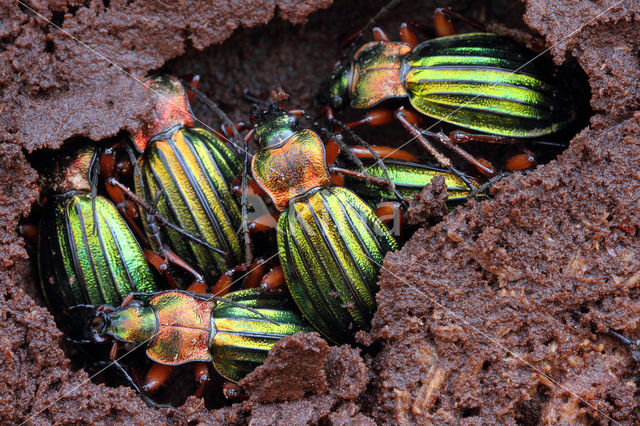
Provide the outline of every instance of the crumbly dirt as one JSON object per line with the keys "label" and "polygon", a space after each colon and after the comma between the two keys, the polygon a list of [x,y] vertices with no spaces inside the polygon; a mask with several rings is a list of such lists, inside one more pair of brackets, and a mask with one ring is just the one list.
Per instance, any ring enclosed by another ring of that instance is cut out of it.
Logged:
{"label": "crumbly dirt", "polygon": [[[69,139],[83,137],[97,141],[139,127],[149,116],[150,101],[136,79],[155,69],[203,74],[202,89],[236,119],[246,119],[249,103],[242,98],[244,91],[263,99],[280,86],[291,96],[289,105],[311,109],[320,82],[340,53],[336,39],[363,24],[385,3],[342,2],[325,11],[307,14],[330,5],[328,0],[209,3],[186,9],[183,3],[111,0],[23,2],[114,63],[108,63],[13,0],[1,0],[0,13],[0,218],[0,301],[0,423],[30,421],[34,423],[288,423],[443,423],[456,424],[639,423],[638,370],[625,347],[605,334],[610,327],[634,339],[640,335],[640,226],[640,60],[640,5],[637,1],[525,0],[523,21],[542,35],[558,63],[573,56],[589,77],[595,116],[559,158],[529,173],[505,178],[492,188],[495,198],[458,208],[433,227],[420,229],[400,251],[387,255],[380,282],[379,307],[371,332],[359,340],[370,345],[363,351],[347,347],[328,347],[315,335],[298,335],[279,343],[279,350],[288,349],[246,378],[249,400],[212,410],[194,396],[175,409],[151,409],[128,387],[111,387],[89,381],[86,372],[71,365],[61,345],[61,335],[39,296],[31,262],[15,227],[37,198],[37,174],[26,159],[33,150],[58,147]],[[409,2],[381,20],[393,37],[402,18],[426,23],[435,3]],[[520,8],[496,8],[498,22],[511,26],[519,20]],[[302,371],[313,380],[303,382],[299,374],[271,375],[277,371]],[[196,114],[207,122],[213,116],[196,106]],[[265,27],[248,29],[270,21],[276,13],[281,16]],[[298,357],[307,363],[304,369],[295,364]]]}

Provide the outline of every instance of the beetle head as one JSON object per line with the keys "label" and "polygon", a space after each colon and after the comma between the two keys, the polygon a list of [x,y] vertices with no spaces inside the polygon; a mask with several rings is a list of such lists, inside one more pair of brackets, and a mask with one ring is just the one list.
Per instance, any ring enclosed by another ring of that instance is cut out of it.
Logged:
{"label": "beetle head", "polygon": [[328,78],[326,79],[321,88],[319,99],[321,105],[328,105],[335,109],[339,110],[345,107],[349,100],[349,92],[348,88],[351,74],[351,63],[336,66]]}
{"label": "beetle head", "polygon": [[139,301],[134,301],[125,307],[117,308],[107,305],[102,305],[94,308],[93,317],[89,320],[88,329],[88,333],[90,340],[96,343],[104,343],[114,339],[126,342],[141,343],[155,335],[157,319],[152,309],[148,307],[144,307]]}
{"label": "beetle head", "polygon": [[272,104],[265,110],[254,109],[253,113],[255,116],[254,126],[258,144],[261,149],[272,146],[276,146],[287,139],[296,132],[296,121],[281,108],[276,104]]}

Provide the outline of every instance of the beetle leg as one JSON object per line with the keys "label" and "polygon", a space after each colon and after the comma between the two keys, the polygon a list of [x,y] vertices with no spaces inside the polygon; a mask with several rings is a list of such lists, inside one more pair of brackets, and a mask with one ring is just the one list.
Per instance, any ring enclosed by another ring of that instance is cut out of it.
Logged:
{"label": "beetle leg", "polygon": [[165,404],[159,404],[152,400],[147,396],[144,393],[140,387],[136,383],[133,379],[122,366],[120,363],[114,360],[115,361],[104,362],[106,361],[99,361],[94,364],[97,366],[108,367],[113,365],[123,374],[125,378],[138,393],[149,406],[157,408],[168,408],[169,406]]}
{"label": "beetle leg", "polygon": [[150,265],[166,278],[168,282],[171,289],[176,289],[177,287],[175,281],[171,275],[168,270],[168,265],[165,259],[161,256],[150,249],[146,248],[143,248],[143,252],[146,258]]}
{"label": "beetle leg", "polygon": [[142,388],[143,392],[149,392],[155,390],[168,380],[172,372],[173,367],[167,365],[155,363],[154,364],[147,373],[144,380]]}
{"label": "beetle leg", "polygon": [[621,334],[614,331],[614,330],[610,329],[608,333],[626,345],[631,354],[632,358],[637,362],[640,362],[640,340],[634,341]]}
{"label": "beetle leg", "polygon": [[377,27],[372,28],[372,37],[374,41],[391,41],[389,36],[379,27],[375,26]]}
{"label": "beetle leg", "polygon": [[187,291],[195,293],[202,294],[206,293],[206,283],[202,282],[195,281],[185,290]]}
{"label": "beetle leg", "polygon": [[437,36],[440,37],[448,36],[456,34],[455,28],[445,12],[448,9],[442,8],[437,8],[434,12],[433,18],[434,22],[434,28]]}
{"label": "beetle leg", "polygon": [[[200,79],[200,75],[199,75],[195,73],[189,73],[184,75],[183,74],[180,78],[180,79],[186,82],[193,87],[197,89],[199,87]],[[187,88],[187,95],[189,103],[192,103],[194,99],[195,95],[195,93]]]}
{"label": "beetle leg", "polygon": [[344,124],[347,128],[353,128],[364,125],[373,126],[385,125],[392,122],[394,118],[393,111],[389,109],[378,108],[368,111],[366,114],[361,120]]}
{"label": "beetle leg", "polygon": [[195,379],[200,385],[196,394],[197,397],[201,397],[204,389],[205,384],[209,381],[209,376],[208,363],[204,362],[195,362],[194,367]]}
{"label": "beetle leg", "polygon": [[123,308],[129,305],[135,298],[136,294],[134,293],[129,293],[123,300],[121,303],[120,308]]}
{"label": "beetle leg", "polygon": [[[259,186],[255,180],[252,179],[247,181],[247,197],[261,197],[266,196],[266,192]],[[238,176],[234,180],[231,185],[232,192],[236,195],[242,195],[242,174],[238,174]]]}
{"label": "beetle leg", "polygon": [[245,281],[244,288],[254,288],[258,287],[261,279],[265,276],[267,267],[271,262],[261,258],[254,261],[246,276]]}
{"label": "beetle leg", "polygon": [[35,247],[38,242],[38,227],[32,223],[25,223],[18,226],[18,233],[30,244]]}
{"label": "beetle leg", "polygon": [[[408,162],[419,162],[419,159],[415,155],[404,150],[386,146],[382,146],[372,145],[371,147],[383,160],[387,159]],[[355,155],[362,159],[369,159],[374,158],[370,151],[366,147],[360,146],[352,146],[351,148]]]}
{"label": "beetle leg", "polygon": [[401,238],[404,225],[404,210],[399,202],[389,201],[391,202],[385,202],[378,204],[375,213],[381,220],[384,223],[390,228],[392,234]]}
{"label": "beetle leg", "polygon": [[[343,180],[339,177],[334,174],[348,175],[364,180],[367,178],[363,173],[348,169],[346,169],[334,166],[330,166],[329,170],[335,183],[338,182],[343,184],[338,186],[344,186]],[[380,186],[388,187],[388,183],[385,179],[373,176],[369,177],[370,182]]]}
{"label": "beetle leg", "polygon": [[264,293],[273,294],[280,294],[285,292],[286,290],[284,274],[281,266],[278,265],[270,270],[267,274],[265,274],[260,283],[259,287]]}
{"label": "beetle leg", "polygon": [[401,41],[406,43],[410,45],[413,50],[418,43],[418,39],[414,32],[412,31],[407,23],[402,23],[399,32]]}
{"label": "beetle leg", "polygon": [[509,171],[519,171],[528,169],[532,167],[537,163],[535,157],[531,151],[524,149],[523,148],[523,152],[517,154],[509,158],[505,164],[505,169]]}
{"label": "beetle leg", "polygon": [[204,283],[204,278],[199,273],[183,260],[169,249],[162,247],[160,255],[164,257],[168,262],[173,264],[179,267],[184,270],[190,274],[194,277],[194,281],[193,285],[200,283]]}
{"label": "beetle leg", "polygon": [[245,287],[250,288],[257,287],[257,282],[264,274],[265,269],[268,264],[268,261],[261,259],[256,259],[251,264],[245,263],[234,267],[228,270],[223,274],[220,277],[212,289],[211,293],[216,296],[220,296],[229,292],[234,282],[233,278],[236,273],[248,271],[245,276]]}
{"label": "beetle leg", "polygon": [[399,122],[425,147],[438,162],[442,166],[448,169],[461,179],[472,190],[473,186],[466,176],[463,174],[452,165],[451,160],[442,154],[428,141],[424,138],[422,132],[414,126],[406,119],[405,114],[406,110],[402,107],[396,111],[395,115]]}
{"label": "beetle leg", "polygon": [[479,22],[469,18],[448,8],[437,8],[434,12],[434,25],[437,36],[440,37],[452,35],[456,34],[456,31],[450,19],[451,18],[455,18],[464,22],[471,26],[472,26],[481,31],[485,32],[487,31],[486,26]]}
{"label": "beetle leg", "polygon": [[254,232],[261,232],[269,230],[276,228],[279,214],[280,213],[275,212],[264,214],[252,220],[249,225],[249,231]]}
{"label": "beetle leg", "polygon": [[230,382],[225,382],[223,386],[223,393],[226,398],[232,400],[244,400],[248,397],[242,388],[238,385],[234,383]]}
{"label": "beetle leg", "polygon": [[335,161],[341,151],[340,147],[333,139],[329,139],[325,146],[325,157],[327,166],[331,166]]}
{"label": "beetle leg", "polygon": [[117,357],[117,354],[118,346],[116,341],[115,340],[112,344],[109,354],[109,359],[115,361]]}
{"label": "beetle leg", "polygon": [[[400,194],[396,188],[395,183],[391,178],[384,163],[376,151],[364,140],[339,120],[335,119],[331,122],[350,135],[352,139],[366,148],[375,160],[376,164],[380,167],[384,174],[386,179],[388,189],[391,191],[399,202],[406,204],[404,197]],[[388,114],[384,114],[385,116],[384,120],[389,119]],[[370,179],[369,178],[366,180],[369,185]],[[365,169],[364,173],[368,175]],[[348,152],[352,152],[350,148]],[[358,158],[354,153],[353,155]]]}

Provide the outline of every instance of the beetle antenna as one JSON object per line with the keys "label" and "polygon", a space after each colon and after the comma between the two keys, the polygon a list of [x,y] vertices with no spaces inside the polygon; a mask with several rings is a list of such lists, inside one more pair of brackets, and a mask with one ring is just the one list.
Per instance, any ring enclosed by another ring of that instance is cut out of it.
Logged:
{"label": "beetle antenna", "polygon": [[262,105],[267,107],[271,104],[268,101],[260,99],[249,94],[248,90],[246,87],[243,91],[243,97],[247,100],[253,103]]}
{"label": "beetle antenna", "polygon": [[123,367],[117,360],[114,360],[109,362],[105,361],[98,361],[93,364],[96,366],[105,367],[101,372],[112,365],[116,367],[122,373],[125,378],[138,393],[147,404],[152,407],[157,408],[169,408],[171,405],[157,403],[147,396],[140,388],[133,379]]}
{"label": "beetle antenna", "polygon": [[132,200],[139,205],[146,211],[153,215],[162,225],[166,226],[199,244],[213,251],[222,255],[227,255],[224,251],[191,234],[178,226],[172,223],[155,209],[155,208],[147,203],[130,190],[127,186],[123,184],[113,177],[110,177],[107,182],[111,185],[119,188]]}
{"label": "beetle antenna", "polygon": [[91,160],[89,167],[89,173],[90,175],[89,180],[91,191],[92,215],[93,220],[92,229],[93,234],[96,235],[97,233],[97,228],[98,218],[97,211],[95,203],[96,203],[98,181],[99,173],[98,156],[99,148],[96,147],[94,150],[94,154]]}
{"label": "beetle antenna", "polygon": [[388,13],[393,8],[399,4],[402,0],[391,0],[385,5],[359,30],[349,36],[341,43],[345,51],[338,62],[342,62],[346,57],[350,57],[357,42],[362,38],[364,33],[374,26],[378,20]]}
{"label": "beetle antenna", "polygon": [[337,126],[346,133],[357,143],[365,146],[375,159],[377,164],[378,164],[384,173],[388,186],[389,190],[391,190],[396,198],[405,208],[408,206],[407,202],[397,189],[394,181],[392,180],[384,163],[377,152],[371,147],[372,146],[341,121],[335,118],[331,118],[331,123]]}
{"label": "beetle antenna", "polygon": [[473,189],[467,196],[466,198],[469,199],[473,198],[484,192],[486,190],[492,185],[507,176],[512,174],[512,172],[503,172],[490,179],[486,182],[478,187]]}
{"label": "beetle antenna", "polygon": [[233,145],[237,155],[241,155],[242,145],[240,136],[232,121],[229,118],[216,103],[211,100],[203,93],[182,79],[180,79],[183,85],[191,91],[213,111],[221,119],[222,119],[225,124],[231,128],[233,133],[232,138],[233,140],[229,142]]}
{"label": "beetle antenna", "polygon": [[241,199],[242,219],[242,228],[244,236],[245,260],[247,263],[251,263],[253,259],[252,256],[251,245],[247,220],[247,179],[249,159],[248,142],[247,136],[244,138],[244,149],[245,153],[244,158],[244,167],[242,179],[242,195]]}

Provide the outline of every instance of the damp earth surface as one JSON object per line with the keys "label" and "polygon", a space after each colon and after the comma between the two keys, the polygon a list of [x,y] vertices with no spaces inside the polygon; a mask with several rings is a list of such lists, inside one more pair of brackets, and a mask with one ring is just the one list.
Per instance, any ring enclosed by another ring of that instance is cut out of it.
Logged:
{"label": "damp earth surface", "polygon": [[[386,2],[311,0],[301,2],[286,0],[197,3],[104,0],[19,2],[2,0],[0,8],[0,239],[0,423],[171,423],[204,422],[269,424],[276,423],[347,423],[554,424],[639,423],[638,369],[626,347],[606,333],[611,329],[635,339],[640,333],[640,115],[640,3],[636,1],[526,0],[521,3],[491,1],[487,19],[496,28],[534,46],[547,46],[557,64],[573,59],[588,77],[593,115],[560,156],[524,175],[512,175],[492,186],[493,199],[471,202],[444,215],[442,186],[430,185],[412,207],[412,220],[422,226],[399,251],[387,254],[380,279],[379,306],[369,333],[359,333],[360,348],[328,345],[317,333],[299,334],[278,342],[266,363],[240,382],[250,398],[233,404],[185,395],[175,408],[151,409],[131,388],[91,380],[63,339],[39,293],[33,266],[17,227],[38,197],[38,173],[30,161],[40,153],[81,138],[97,142],[138,128],[150,118],[151,100],[138,81],[152,71],[201,74],[203,90],[236,120],[246,120],[250,105],[243,93],[264,99],[280,88],[289,95],[288,106],[314,110],[314,99],[321,82],[340,54],[339,40],[366,23]],[[393,36],[403,19],[428,24],[435,6],[450,6],[473,18],[480,14],[473,2],[455,1],[448,4],[406,1],[379,22]],[[194,113],[206,123],[214,117],[196,104]],[[179,380],[170,392],[182,391]],[[185,384],[193,377],[185,368]]]}

